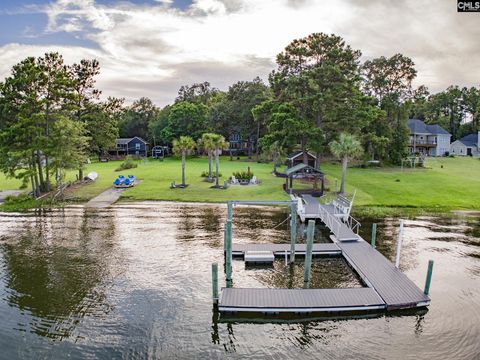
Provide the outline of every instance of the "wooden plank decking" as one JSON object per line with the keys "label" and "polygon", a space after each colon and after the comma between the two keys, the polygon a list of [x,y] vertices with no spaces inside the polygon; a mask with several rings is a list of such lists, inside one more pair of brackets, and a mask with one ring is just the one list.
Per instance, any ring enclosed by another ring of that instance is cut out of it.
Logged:
{"label": "wooden plank decking", "polygon": [[[319,216],[333,234],[334,243],[318,243],[313,245],[313,254],[329,254],[342,255],[349,264],[359,275],[367,286],[363,288],[331,289],[272,289],[226,288],[222,289],[218,305],[220,311],[227,312],[259,312],[263,313],[278,312],[293,312],[297,313],[322,312],[361,311],[379,310],[383,309],[390,310],[424,307],[430,304],[430,298],[426,295],[404,274],[379,252],[351,230],[348,225],[339,219],[332,205],[319,204],[317,199],[307,195],[305,207],[312,211],[318,208]],[[290,253],[290,244],[232,244],[232,255],[243,255],[247,251],[269,251],[278,256]],[[306,250],[306,244],[296,244],[296,254],[304,255]]]}
{"label": "wooden plank decking", "polygon": [[[284,256],[285,250],[289,256],[290,252],[290,244],[239,244],[235,243],[237,244],[232,244],[232,256],[243,256],[245,252],[250,251],[269,251],[273,252],[277,256]],[[318,255],[322,254],[329,255],[341,255],[341,250],[337,245],[333,243],[318,243],[313,245],[312,252],[313,255]],[[295,255],[305,255],[306,249],[306,244],[295,244]]]}
{"label": "wooden plank decking", "polygon": [[362,239],[355,242],[341,242],[337,243],[342,250],[343,255],[349,263],[364,280],[370,286],[375,289],[387,305],[387,309],[406,308],[428,305],[430,301],[429,297],[422,292],[411,280],[380,253]]}
{"label": "wooden plank decking", "polygon": [[386,307],[384,302],[372,288],[326,289],[270,289],[248,288],[223,288],[219,304],[219,310],[229,312],[294,312],[298,313],[305,312],[325,312],[371,310],[378,310]]}

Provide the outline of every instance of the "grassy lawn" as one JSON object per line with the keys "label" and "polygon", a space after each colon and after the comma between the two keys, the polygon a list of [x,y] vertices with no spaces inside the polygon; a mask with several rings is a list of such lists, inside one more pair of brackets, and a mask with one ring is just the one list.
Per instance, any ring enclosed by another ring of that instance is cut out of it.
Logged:
{"label": "grassy lawn", "polygon": [[[480,161],[475,158],[433,158],[428,161],[425,169],[406,169],[402,172],[399,168],[382,168],[374,169],[348,168],[346,181],[348,193],[357,190],[355,205],[364,208],[385,207],[416,208],[444,211],[455,209],[480,209]],[[95,171],[100,175],[95,183],[71,189],[70,197],[83,201],[90,199],[111,186],[114,179],[119,175],[133,174],[143,182],[136,187],[123,192],[122,199],[127,200],[155,200],[220,202],[230,199],[264,199],[279,200],[288,198],[281,188],[285,179],[272,177],[272,164],[260,164],[253,161],[250,164],[252,171],[262,183],[258,186],[231,186],[227,190],[209,189],[212,184],[202,181],[201,172],[209,168],[206,158],[187,158],[186,169],[188,189],[170,189],[170,184],[174,179],[178,185],[181,181],[181,166],[179,158],[168,158],[163,161],[139,161],[137,168],[120,172],[114,172],[121,162],[97,163],[89,164],[84,172]],[[227,156],[220,160],[221,185],[235,171],[247,170],[248,163],[245,159],[230,161]],[[341,170],[338,164],[324,163],[322,167],[332,189],[336,178],[340,180]],[[6,179],[0,173],[0,189],[14,189],[21,185],[18,180]],[[74,180],[75,172],[70,172],[67,177]]]}
{"label": "grassy lawn", "polygon": [[[289,199],[282,189],[284,179],[275,177],[271,175],[273,168],[271,164],[260,164],[253,161],[250,164],[252,173],[262,182],[260,186],[231,186],[226,190],[209,188],[214,184],[204,182],[200,174],[208,169],[208,162],[206,158],[189,158],[186,162],[186,181],[189,186],[184,189],[170,189],[171,182],[175,180],[177,184],[181,183],[181,160],[176,158],[167,158],[163,161],[151,160],[138,162],[137,168],[119,172],[113,171],[121,164],[117,160],[106,163],[95,163],[88,165],[86,172],[93,171],[98,172],[99,176],[95,183],[81,187],[75,191],[74,196],[80,199],[88,199],[111,186],[115,178],[121,174],[125,175],[132,174],[142,181],[138,186],[127,190],[122,193],[122,198],[129,200],[161,200],[207,202],[220,202],[232,199]],[[228,157],[223,157],[220,162],[219,171],[221,175],[220,184],[223,185],[224,180],[229,178],[234,171],[247,171],[248,163],[245,159],[230,161]]]}
{"label": "grassy lawn", "polygon": [[[428,160],[425,169],[406,169],[402,172],[399,168],[381,168],[373,169],[349,168],[347,172],[346,186],[348,193],[357,190],[355,204],[360,206],[403,207],[410,207],[436,209],[480,209],[480,161],[477,159],[457,157],[459,158],[433,158]],[[321,168],[331,177],[341,178],[341,170],[338,165],[326,164]]]}

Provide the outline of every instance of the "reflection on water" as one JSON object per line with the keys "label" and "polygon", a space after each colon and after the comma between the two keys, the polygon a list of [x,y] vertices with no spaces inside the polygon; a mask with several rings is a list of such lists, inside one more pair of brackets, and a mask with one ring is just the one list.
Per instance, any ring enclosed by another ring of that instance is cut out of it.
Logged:
{"label": "reflection on water", "polygon": [[[369,358],[404,358],[410,354],[416,358],[449,358],[470,359],[480,356],[480,258],[479,219],[471,217],[448,219],[424,217],[406,221],[400,268],[419,286],[423,287],[428,259],[435,259],[431,291],[432,303],[427,313],[407,312],[392,314],[369,314],[346,319],[274,317],[266,316],[229,318],[212,311],[210,266],[213,261],[223,265],[223,227],[227,209],[221,205],[146,202],[115,206],[106,210],[85,210],[81,205],[50,211],[35,211],[24,214],[0,214],[0,358],[193,358]],[[235,242],[289,242],[288,215],[284,208],[239,206],[234,209],[233,233]],[[282,258],[277,258],[272,266],[246,267],[240,259],[233,262],[233,286],[298,288],[303,286],[303,267],[301,257],[293,267],[287,266]],[[342,258],[314,258],[311,287],[324,288],[363,286]],[[369,242],[372,221],[378,223],[377,248],[389,259],[394,260],[398,219],[362,219],[361,235]],[[323,228],[317,225],[315,241],[328,242],[330,234]],[[298,242],[305,242],[305,228],[299,225]],[[220,286],[226,282],[220,273]]]}
{"label": "reflection on water", "polygon": [[112,261],[112,255],[115,250],[115,245],[111,240],[114,236],[113,216],[93,217],[86,212],[81,216],[74,216],[61,210],[53,212],[36,212],[36,216],[23,219],[23,226],[19,226],[13,232],[3,236],[0,246],[2,257],[2,281],[6,289],[5,299],[9,305],[17,308],[23,313],[28,314],[23,320],[17,323],[18,330],[31,331],[39,335],[59,339],[72,336],[72,331],[83,316],[108,313],[109,305],[105,301],[105,288],[112,275],[109,268]]}

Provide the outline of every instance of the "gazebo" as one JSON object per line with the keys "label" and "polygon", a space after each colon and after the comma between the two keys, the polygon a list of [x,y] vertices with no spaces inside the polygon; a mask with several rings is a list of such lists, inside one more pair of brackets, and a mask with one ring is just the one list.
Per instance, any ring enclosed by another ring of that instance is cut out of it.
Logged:
{"label": "gazebo", "polygon": [[[290,194],[311,194],[314,196],[322,196],[324,192],[324,173],[318,170],[311,166],[301,163],[287,169],[285,173],[286,177],[286,183],[284,186],[286,192]],[[293,179],[302,179],[313,180],[314,184],[314,188],[312,189],[293,189]],[[315,184],[318,184],[318,181],[321,181],[321,189],[315,189]]]}

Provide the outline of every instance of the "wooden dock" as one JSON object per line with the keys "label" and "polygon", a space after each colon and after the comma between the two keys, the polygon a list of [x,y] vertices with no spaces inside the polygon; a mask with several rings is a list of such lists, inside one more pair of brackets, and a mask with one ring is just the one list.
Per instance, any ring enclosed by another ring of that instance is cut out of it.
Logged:
{"label": "wooden dock", "polygon": [[[222,289],[218,302],[218,308],[220,312],[279,313],[323,313],[387,311],[402,309],[424,308],[430,304],[430,298],[421,290],[404,274],[379,252],[358,235],[353,229],[348,212],[347,216],[330,204],[320,204],[318,200],[307,195],[302,198],[305,203],[305,209],[315,210],[317,218],[321,219],[332,234],[333,243],[318,243],[312,245],[312,255],[324,255],[342,256],[363,281],[366,287],[360,288],[330,289],[275,289],[235,288],[227,287]],[[270,252],[273,256],[281,256],[290,255],[291,246],[295,246],[295,254],[306,256],[306,244],[293,244],[296,236],[292,236],[292,244],[231,244],[231,256],[243,256],[250,251]]]}
{"label": "wooden dock", "polygon": [[[232,244],[232,256],[244,256],[245,252],[258,251],[268,251],[272,252],[276,256],[284,256],[286,252],[290,256],[290,244]],[[336,244],[332,243],[318,243],[313,245],[312,251],[312,255],[341,255],[342,251]],[[306,251],[306,244],[295,244],[295,254],[304,256]]]}
{"label": "wooden dock", "polygon": [[219,303],[219,310],[227,312],[262,312],[269,313],[290,312],[297,313],[330,312],[379,310],[387,308],[384,302],[373,289],[369,288],[333,289],[273,289],[245,288],[223,288]]}

